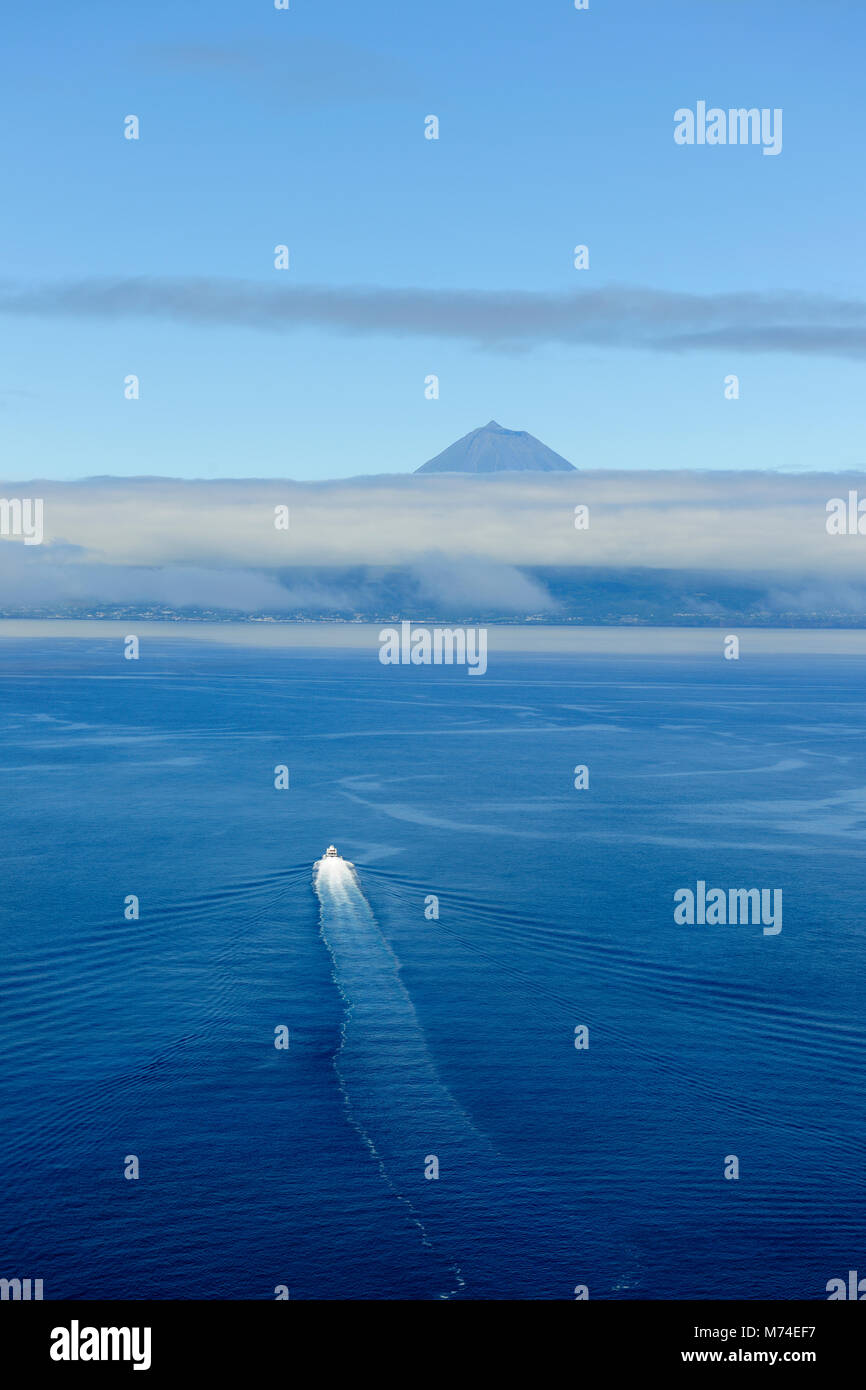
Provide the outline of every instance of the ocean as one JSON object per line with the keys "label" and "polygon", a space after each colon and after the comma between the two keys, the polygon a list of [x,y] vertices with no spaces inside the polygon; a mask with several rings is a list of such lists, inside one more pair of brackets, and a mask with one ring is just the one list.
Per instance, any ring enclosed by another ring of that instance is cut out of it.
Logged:
{"label": "ocean", "polygon": [[[864,1265],[863,873],[866,766],[862,721],[866,655],[785,650],[722,660],[719,639],[694,650],[494,651],[483,677],[455,668],[381,667],[374,646],[282,648],[155,636],[128,662],[118,638],[89,628],[80,638],[31,635],[0,640],[3,796],[2,1057],[0,1276],[41,1278],[47,1298],[441,1299],[826,1299],[826,1282]],[[674,893],[710,887],[780,890],[783,928],[675,922]],[[343,858],[313,871],[330,842]]]}

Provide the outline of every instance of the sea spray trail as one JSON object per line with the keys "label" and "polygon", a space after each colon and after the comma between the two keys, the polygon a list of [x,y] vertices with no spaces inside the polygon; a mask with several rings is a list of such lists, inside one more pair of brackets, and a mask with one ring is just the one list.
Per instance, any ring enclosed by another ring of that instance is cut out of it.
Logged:
{"label": "sea spray trail", "polygon": [[[419,1238],[432,1258],[447,1265],[451,1287],[433,1290],[433,1297],[478,1296],[482,1284],[488,1297],[499,1223],[496,1208],[516,1196],[513,1180],[506,1177],[507,1164],[465,1114],[439,1078],[410,997],[400,977],[400,964],[382,933],[350,863],[338,857],[325,857],[315,865],[313,881],[321,907],[321,932],[333,962],[335,981],[346,1003],[341,1045],[334,1063],[350,1117],[378,1163],[382,1175],[419,1230]],[[439,1160],[439,1180],[425,1179],[425,1164],[431,1154]]]}

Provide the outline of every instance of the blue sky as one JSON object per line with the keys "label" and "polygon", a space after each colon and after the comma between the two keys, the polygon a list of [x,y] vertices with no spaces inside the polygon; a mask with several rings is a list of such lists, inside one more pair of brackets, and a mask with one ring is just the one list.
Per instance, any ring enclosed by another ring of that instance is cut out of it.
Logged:
{"label": "blue sky", "polygon": [[[48,2],[5,15],[0,97],[4,197],[0,214],[3,292],[40,291],[42,310],[1,314],[0,425],[6,477],[76,478],[93,474],[324,478],[410,470],[489,418],[533,432],[579,467],[861,469],[865,460],[863,358],[826,351],[746,351],[741,344],[679,351],[542,340],[520,352],[479,345],[460,335],[300,326],[276,331],[229,321],[203,323],[156,314],[52,312],[53,291],[82,280],[245,281],[268,292],[312,286],[424,290],[564,295],[622,285],[700,295],[796,292],[865,301],[862,66],[866,12],[858,0],[661,0],[592,0],[586,13],[567,0],[419,4],[298,0],[284,13],[267,1],[130,5],[91,0],[83,7]],[[673,142],[673,112],[702,100],[721,106],[782,107],[784,139],[778,158],[749,147],[681,148]],[[590,247],[590,271],[575,271],[570,253],[578,241]],[[141,400],[124,401],[123,378],[134,371],[141,378]],[[123,118],[133,112],[142,120],[138,143],[123,139]],[[273,270],[275,244],[291,247],[291,270]],[[727,373],[740,376],[740,400],[723,399]],[[424,117],[440,117],[440,140],[424,140]],[[440,399],[423,397],[428,372],[440,376]]]}

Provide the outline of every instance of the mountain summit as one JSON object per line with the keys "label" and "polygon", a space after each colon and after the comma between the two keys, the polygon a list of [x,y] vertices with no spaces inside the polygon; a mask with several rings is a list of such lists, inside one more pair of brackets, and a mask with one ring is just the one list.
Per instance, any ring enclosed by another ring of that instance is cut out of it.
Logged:
{"label": "mountain summit", "polygon": [[574,466],[527,432],[505,429],[495,421],[491,421],[485,426],[474,430],[416,469],[414,473],[465,473],[470,474],[521,471],[557,472],[574,471]]}

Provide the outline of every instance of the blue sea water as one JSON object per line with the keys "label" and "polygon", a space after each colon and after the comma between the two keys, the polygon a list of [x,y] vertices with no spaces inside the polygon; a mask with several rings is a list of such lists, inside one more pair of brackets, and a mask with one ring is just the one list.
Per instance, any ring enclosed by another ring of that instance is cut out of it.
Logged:
{"label": "blue sea water", "polygon": [[[578,1284],[594,1299],[825,1298],[826,1281],[866,1265],[864,1242],[863,900],[866,757],[862,736],[864,659],[501,656],[477,679],[458,669],[382,668],[371,653],[239,649],[174,641],[150,646],[141,662],[120,661],[117,640],[22,639],[2,642],[2,1057],[0,1276],[43,1278],[46,1298],[271,1298],[285,1284],[293,1299],[572,1298]],[[712,886],[781,888],[784,929],[675,924],[673,893],[702,879]],[[354,866],[315,884],[313,866],[331,840]],[[140,898],[139,920],[124,920],[126,895]],[[575,765],[589,766],[590,787],[574,789]],[[274,788],[276,765],[290,768],[289,790]],[[589,1027],[589,1049],[574,1048],[576,1026]],[[739,1179],[724,1179],[727,1155],[739,1158]],[[124,1178],[127,1155],[138,1156],[140,1178]],[[280,1025],[290,1029],[288,1050],[273,1046]]]}

